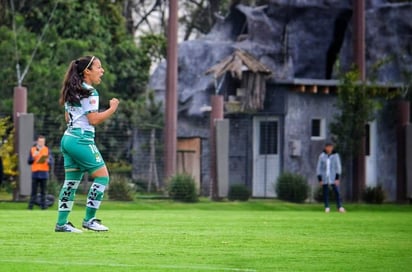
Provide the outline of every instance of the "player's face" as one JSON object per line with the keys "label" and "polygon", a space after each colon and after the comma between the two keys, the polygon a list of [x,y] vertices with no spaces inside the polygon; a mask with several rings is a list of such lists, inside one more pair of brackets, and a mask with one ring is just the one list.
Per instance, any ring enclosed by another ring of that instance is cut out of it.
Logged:
{"label": "player's face", "polygon": [[333,147],[334,149],[333,145],[327,145],[325,148],[325,150],[327,154],[331,154],[333,151]]}
{"label": "player's face", "polygon": [[99,59],[96,58],[93,62],[90,68],[85,70],[85,76],[92,85],[95,85],[100,84],[101,80],[102,75],[103,77],[104,71],[104,70]]}
{"label": "player's face", "polygon": [[37,141],[37,146],[39,147],[43,147],[45,144],[45,138],[38,138]]}

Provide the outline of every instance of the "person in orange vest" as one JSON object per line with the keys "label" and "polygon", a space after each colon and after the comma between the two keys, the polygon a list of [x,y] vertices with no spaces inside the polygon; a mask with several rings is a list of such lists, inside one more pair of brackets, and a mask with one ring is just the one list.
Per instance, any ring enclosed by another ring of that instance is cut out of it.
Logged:
{"label": "person in orange vest", "polygon": [[47,181],[49,177],[50,166],[53,164],[53,158],[51,153],[48,148],[45,144],[46,140],[44,136],[40,135],[39,134],[36,144],[31,148],[28,160],[28,164],[32,165],[31,166],[32,174],[32,188],[30,200],[29,204],[28,209],[33,209],[34,204],[36,203],[37,193],[37,189],[40,185],[41,204],[40,205],[42,209],[47,209],[46,200],[46,195]]}

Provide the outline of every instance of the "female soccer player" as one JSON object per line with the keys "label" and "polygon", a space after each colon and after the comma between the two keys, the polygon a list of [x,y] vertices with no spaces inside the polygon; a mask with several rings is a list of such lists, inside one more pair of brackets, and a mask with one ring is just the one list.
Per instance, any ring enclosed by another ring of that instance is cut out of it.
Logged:
{"label": "female soccer player", "polygon": [[72,209],[76,191],[82,179],[84,172],[88,172],[94,180],[90,188],[87,198],[86,205],[86,213],[82,224],[83,228],[95,231],[108,231],[108,227],[104,226],[99,219],[95,217],[96,212],[99,207],[103,197],[105,189],[109,182],[109,176],[107,168],[101,155],[94,142],[95,130],[94,126],[103,122],[113,115],[117,109],[119,103],[118,99],[114,98],[110,100],[110,107],[106,110],[99,113],[99,95],[97,91],[93,86],[99,84],[104,73],[104,70],[99,59],[94,56],[85,56],[71,62],[64,79],[59,103],[65,107],[65,117],[68,127],[63,136],[61,142],[61,149],[64,158],[65,180],[59,195],[58,214],[58,219],[55,228],[55,232],[83,232],[68,221],[68,215]]}

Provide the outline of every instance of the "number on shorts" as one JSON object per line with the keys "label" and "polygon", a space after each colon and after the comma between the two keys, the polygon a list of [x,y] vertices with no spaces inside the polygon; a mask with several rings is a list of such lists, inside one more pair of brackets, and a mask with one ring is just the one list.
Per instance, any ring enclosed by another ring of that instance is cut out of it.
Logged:
{"label": "number on shorts", "polygon": [[97,149],[96,145],[92,144],[89,144],[89,148],[90,148],[92,153],[98,153],[98,149]]}

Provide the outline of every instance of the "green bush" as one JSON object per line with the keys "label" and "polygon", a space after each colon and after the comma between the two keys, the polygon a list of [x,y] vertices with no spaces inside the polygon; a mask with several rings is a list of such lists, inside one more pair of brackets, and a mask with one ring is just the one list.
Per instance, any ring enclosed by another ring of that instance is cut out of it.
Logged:
{"label": "green bush", "polygon": [[[323,198],[323,186],[319,185],[316,190],[314,195],[314,199],[318,202],[323,203],[324,199]],[[335,201],[336,199],[335,193],[334,193],[332,188],[329,184],[329,200],[331,201]]]}
{"label": "green bush", "polygon": [[364,190],[363,195],[363,199],[366,203],[377,204],[381,204],[384,202],[385,198],[385,193],[381,185],[379,185],[375,187],[368,187]]}
{"label": "green bush", "polygon": [[195,182],[193,177],[187,174],[177,174],[171,177],[169,181],[168,191],[169,195],[172,199],[176,201],[189,202],[197,202],[198,200],[198,194],[197,194]]}
{"label": "green bush", "polygon": [[148,181],[144,179],[140,178],[132,181],[135,186],[137,194],[138,193],[144,194],[147,193]]}
{"label": "green bush", "polygon": [[231,201],[237,201],[235,200],[242,201],[248,201],[251,195],[251,193],[249,189],[245,185],[239,184],[235,184],[230,186],[228,194],[228,199]]}
{"label": "green bush", "polygon": [[61,184],[59,184],[57,180],[53,179],[49,179],[47,183],[47,193],[52,195],[56,197],[58,196],[61,188]]}
{"label": "green bush", "polygon": [[113,200],[128,201],[132,201],[134,198],[135,191],[134,186],[130,179],[115,175],[111,177],[111,178],[108,189],[108,193],[109,199]]}
{"label": "green bush", "polygon": [[298,203],[302,203],[306,200],[308,195],[309,187],[304,177],[300,175],[286,172],[279,176],[277,182],[275,189],[277,194],[278,198],[282,200]]}

